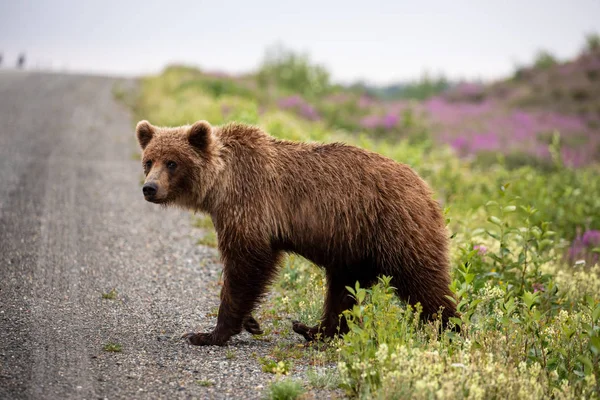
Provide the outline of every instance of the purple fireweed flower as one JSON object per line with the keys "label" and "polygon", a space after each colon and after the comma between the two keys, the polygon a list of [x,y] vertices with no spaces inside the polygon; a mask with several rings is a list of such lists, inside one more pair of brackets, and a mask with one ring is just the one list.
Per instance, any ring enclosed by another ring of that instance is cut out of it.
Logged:
{"label": "purple fireweed flower", "polygon": [[358,104],[359,108],[366,109],[364,108],[369,108],[377,103],[378,102],[374,99],[368,96],[363,94],[359,99]]}
{"label": "purple fireweed flower", "polygon": [[353,100],[353,98],[350,94],[346,93],[336,93],[326,97],[325,100],[326,102],[336,104],[343,104]]}
{"label": "purple fireweed flower", "polygon": [[389,130],[393,128],[398,124],[400,119],[398,115],[393,113],[389,113],[383,116],[377,115],[370,115],[363,117],[360,121],[360,125],[362,128],[371,130],[376,129],[384,129]]}
{"label": "purple fireweed flower", "polygon": [[393,101],[395,102],[385,103],[384,102],[385,108],[388,114],[394,114],[399,115],[405,110],[409,107],[409,102],[405,101]]}
{"label": "purple fireweed flower", "polygon": [[278,105],[279,107],[283,109],[288,109],[296,107],[304,103],[304,100],[298,95],[295,95],[280,99],[279,98]]}
{"label": "purple fireweed flower", "polygon": [[596,58],[589,61],[586,66],[588,70],[600,70],[600,58]]}
{"label": "purple fireweed flower", "polygon": [[533,287],[533,291],[534,293],[539,292],[544,292],[545,290],[545,288],[543,284],[539,283],[535,283],[531,286]]}
{"label": "purple fireweed flower", "polygon": [[462,96],[469,97],[478,96],[482,94],[483,92],[483,88],[481,85],[473,83],[460,83],[454,90]]}
{"label": "purple fireweed flower", "polygon": [[391,129],[397,125],[399,121],[399,117],[395,114],[389,113],[384,116],[381,122],[381,123],[385,129]]}
{"label": "purple fireweed flower", "polygon": [[564,163],[565,164],[572,167],[578,167],[582,166],[585,162],[584,155],[581,150],[577,149],[567,148],[565,147],[561,149],[561,156]]}
{"label": "purple fireweed flower", "polygon": [[315,121],[320,119],[320,117],[317,111],[314,107],[309,104],[302,104],[299,108],[300,115],[307,119],[311,121]]}
{"label": "purple fireweed flower", "polygon": [[577,64],[573,62],[572,62],[565,64],[558,67],[559,73],[562,75],[570,75],[574,73],[577,69]]}
{"label": "purple fireweed flower", "polygon": [[365,117],[360,120],[360,126],[365,129],[375,129],[379,127],[381,119],[380,116],[376,115],[370,115]]}
{"label": "purple fireweed flower", "polygon": [[481,245],[474,245],[473,248],[475,250],[477,250],[479,255],[483,255],[487,253],[487,248],[485,246]]}
{"label": "purple fireweed flower", "polygon": [[599,246],[600,244],[600,231],[598,230],[587,230],[583,235],[581,240],[584,246]]}
{"label": "purple fireweed flower", "polygon": [[572,243],[568,251],[568,258],[572,261],[583,259],[589,261],[593,264],[597,262],[599,258],[598,254],[591,253],[592,249],[600,245],[600,230],[586,230],[583,234],[579,233]]}
{"label": "purple fireweed flower", "polygon": [[468,139],[462,136],[460,136],[455,138],[451,141],[451,145],[454,150],[460,153],[464,152],[468,150]]}
{"label": "purple fireweed flower", "polygon": [[569,254],[569,259],[574,260],[581,257],[581,256],[585,251],[585,247],[582,242],[581,237],[578,236],[572,243],[570,247],[568,252]]}
{"label": "purple fireweed flower", "polygon": [[495,133],[490,132],[486,134],[478,134],[474,135],[471,141],[471,145],[470,147],[472,151],[479,151],[483,150],[490,151],[497,150],[499,147],[499,140]]}
{"label": "purple fireweed flower", "polygon": [[302,97],[298,95],[295,95],[284,98],[278,100],[278,105],[280,109],[287,110],[292,110],[302,117],[309,120],[314,121],[321,119],[316,109],[302,98]]}

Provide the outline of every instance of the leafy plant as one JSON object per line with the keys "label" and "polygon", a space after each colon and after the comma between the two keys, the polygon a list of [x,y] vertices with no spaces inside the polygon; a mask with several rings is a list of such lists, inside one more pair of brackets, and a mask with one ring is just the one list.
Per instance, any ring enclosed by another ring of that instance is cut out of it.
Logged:
{"label": "leafy plant", "polygon": [[265,58],[257,74],[257,81],[261,87],[266,88],[271,84],[276,85],[292,93],[298,93],[310,98],[321,95],[327,92],[330,88],[329,79],[329,73],[321,66],[312,64],[307,55],[301,55],[286,49],[279,45],[273,47],[267,51]]}
{"label": "leafy plant", "polygon": [[557,62],[554,56],[549,52],[545,50],[540,50],[542,51],[539,51],[535,58],[534,65],[536,68],[545,69],[549,68],[555,65]]}
{"label": "leafy plant", "polygon": [[293,400],[299,398],[305,391],[302,385],[302,383],[297,380],[291,379],[283,379],[272,383],[267,390],[266,397],[271,400]]}
{"label": "leafy plant", "polygon": [[122,345],[117,343],[109,342],[103,346],[104,351],[109,352],[122,352]]}
{"label": "leafy plant", "polygon": [[109,291],[101,294],[103,299],[114,300],[116,299],[118,294],[115,288],[113,288]]}
{"label": "leafy plant", "polygon": [[291,361],[287,360],[283,360],[277,361],[270,358],[265,357],[259,359],[259,363],[263,366],[262,367],[263,372],[266,372],[281,375],[287,375],[292,371],[293,365]]}

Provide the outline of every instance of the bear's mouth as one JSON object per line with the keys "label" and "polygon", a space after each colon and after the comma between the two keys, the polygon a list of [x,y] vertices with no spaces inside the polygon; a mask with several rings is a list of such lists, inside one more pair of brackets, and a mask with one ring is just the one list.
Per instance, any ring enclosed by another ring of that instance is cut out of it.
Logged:
{"label": "bear's mouth", "polygon": [[157,198],[154,196],[145,196],[145,200],[152,203],[157,204],[163,204],[167,202],[167,199],[161,198]]}

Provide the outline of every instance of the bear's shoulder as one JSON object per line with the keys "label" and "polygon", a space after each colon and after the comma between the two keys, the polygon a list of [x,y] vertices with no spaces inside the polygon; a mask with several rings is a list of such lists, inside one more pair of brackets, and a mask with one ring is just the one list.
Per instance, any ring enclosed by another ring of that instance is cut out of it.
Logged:
{"label": "bear's shoulder", "polygon": [[219,138],[224,144],[231,143],[238,143],[246,145],[263,144],[272,141],[273,138],[257,126],[243,124],[232,122],[218,128],[217,134]]}

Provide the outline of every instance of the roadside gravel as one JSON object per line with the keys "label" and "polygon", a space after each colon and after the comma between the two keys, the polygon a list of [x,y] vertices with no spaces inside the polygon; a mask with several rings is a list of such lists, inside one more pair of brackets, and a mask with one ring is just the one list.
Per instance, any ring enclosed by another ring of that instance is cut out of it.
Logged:
{"label": "roadside gravel", "polygon": [[[0,77],[0,321],[0,398],[30,399],[259,398],[274,376],[263,372],[256,358],[267,355],[279,339],[269,342],[255,340],[246,332],[232,339],[228,347],[190,347],[180,339],[181,334],[193,329],[206,330],[215,325],[214,313],[218,304],[220,264],[215,250],[195,244],[201,232],[192,227],[189,213],[160,207],[144,202],[140,188],[141,168],[134,156],[137,151],[131,118],[125,106],[115,101],[112,91],[115,83],[127,88],[135,82],[102,77],[33,73],[1,72]],[[106,352],[103,347],[111,342],[122,346],[122,352]],[[116,299],[104,299],[101,294],[116,290]],[[300,375],[306,367],[300,365],[295,369]],[[284,340],[301,343],[298,337]],[[202,386],[201,381],[211,381],[210,386]],[[322,397],[315,392],[308,397]]]}

